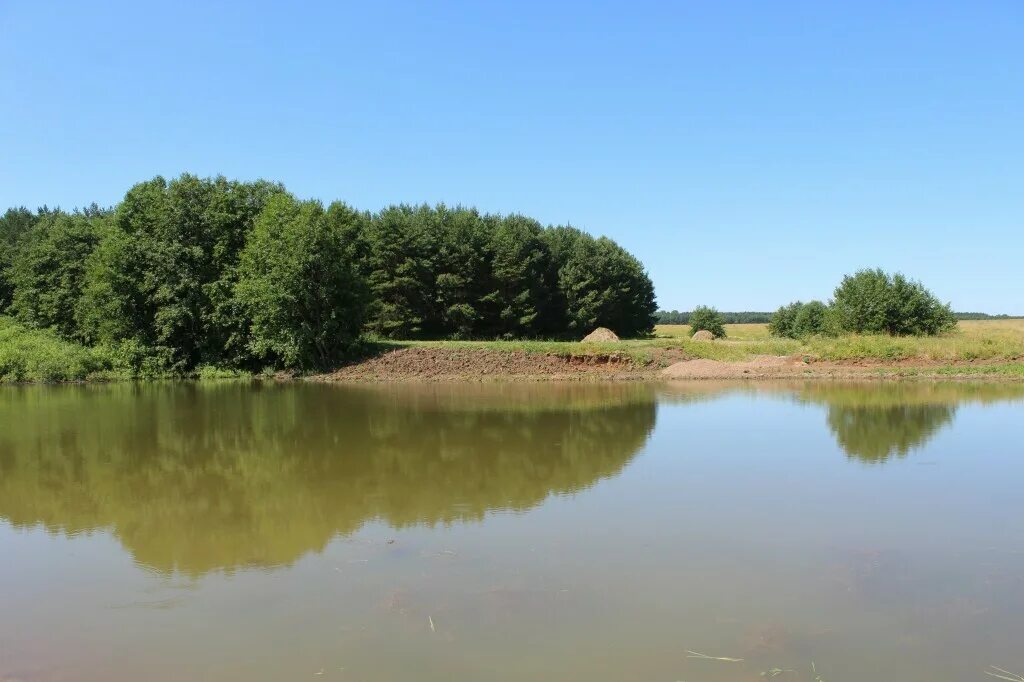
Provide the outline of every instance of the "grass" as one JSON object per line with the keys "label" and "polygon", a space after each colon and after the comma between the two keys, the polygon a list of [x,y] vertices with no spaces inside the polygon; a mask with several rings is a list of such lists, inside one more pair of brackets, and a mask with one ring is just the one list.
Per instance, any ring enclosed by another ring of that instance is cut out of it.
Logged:
{"label": "grass", "polygon": [[[934,363],[958,363],[978,361],[1004,361],[1009,367],[1024,362],[1024,320],[962,321],[954,332],[938,337],[892,337],[880,335],[851,335],[835,338],[816,337],[801,341],[773,339],[768,334],[766,324],[726,325],[727,337],[721,344],[738,346],[751,355],[764,354],[803,354],[811,359],[836,361],[867,360],[890,362],[913,360]],[[658,340],[683,339],[689,334],[689,327],[681,325],[661,325],[655,329]]]}
{"label": "grass", "polygon": [[559,355],[614,354],[625,355],[637,364],[646,365],[656,361],[661,351],[675,351],[684,357],[729,361],[743,361],[759,355],[801,355],[812,361],[860,361],[884,363],[917,362],[930,365],[946,363],[948,367],[929,367],[936,373],[965,373],[961,363],[985,362],[969,370],[980,375],[991,374],[1020,377],[1024,364],[1024,320],[999,320],[995,321],[963,321],[951,334],[929,338],[850,335],[836,338],[816,337],[803,340],[771,338],[765,324],[726,324],[727,338],[713,342],[691,341],[688,325],[658,325],[653,338],[597,343],[553,341],[396,341],[383,344],[392,348],[427,346],[453,349],[480,349],[509,352],[542,353]]}
{"label": "grass", "polygon": [[[119,362],[115,353],[105,348],[91,348],[61,338],[51,331],[27,328],[8,317],[0,316],[0,384],[11,383],[53,383],[91,381],[114,381],[138,378],[138,374]],[[235,379],[251,376],[245,372],[206,366],[197,369],[191,377],[202,380]],[[174,378],[169,375],[159,375],[145,378]]]}

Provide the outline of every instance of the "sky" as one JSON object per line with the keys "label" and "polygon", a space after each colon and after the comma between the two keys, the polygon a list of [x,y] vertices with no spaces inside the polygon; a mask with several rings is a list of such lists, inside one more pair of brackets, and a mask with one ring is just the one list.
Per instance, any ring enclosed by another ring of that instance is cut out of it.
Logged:
{"label": "sky", "polygon": [[486,212],[523,213],[547,224],[570,224],[614,239],[642,260],[654,281],[660,308],[685,310],[704,303],[725,310],[770,310],[795,299],[827,298],[845,272],[880,266],[919,279],[957,310],[1024,314],[1024,4],[1018,0],[803,2],[388,2],[87,2],[0,0],[0,207],[114,205],[132,184],[159,175],[198,174],[282,181],[294,194],[374,210],[402,201],[472,205]]}

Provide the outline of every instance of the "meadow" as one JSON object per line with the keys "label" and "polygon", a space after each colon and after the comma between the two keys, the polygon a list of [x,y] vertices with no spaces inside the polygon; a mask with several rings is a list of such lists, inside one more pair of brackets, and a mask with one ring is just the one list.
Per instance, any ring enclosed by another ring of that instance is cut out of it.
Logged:
{"label": "meadow", "polygon": [[769,336],[766,324],[725,324],[727,337],[713,342],[693,341],[689,325],[657,325],[653,338],[624,340],[616,342],[510,341],[398,341],[389,343],[398,346],[420,346],[462,348],[483,348],[491,350],[520,350],[532,353],[570,354],[604,352],[624,353],[641,358],[646,351],[659,349],[680,350],[690,357],[720,360],[744,360],[759,355],[805,355],[812,360],[843,361],[866,360],[889,361],[967,362],[982,360],[1024,360],[1024,319],[988,321],[961,321],[954,332],[939,337],[894,337],[882,335],[847,335],[833,338],[819,337],[797,340]]}

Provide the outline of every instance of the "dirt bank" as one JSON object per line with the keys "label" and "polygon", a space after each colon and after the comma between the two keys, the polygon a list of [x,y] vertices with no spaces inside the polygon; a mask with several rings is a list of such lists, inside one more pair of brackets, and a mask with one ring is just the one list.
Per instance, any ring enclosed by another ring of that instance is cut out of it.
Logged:
{"label": "dirt bank", "polygon": [[[648,380],[783,379],[829,378],[834,379],[878,378],[1006,379],[1006,377],[981,375],[974,370],[985,366],[974,363],[943,364],[924,360],[891,362],[871,361],[832,362],[807,360],[800,356],[758,356],[742,361],[721,361],[690,358],[677,349],[652,348],[642,362],[627,353],[608,352],[594,353],[554,353],[496,350],[484,348],[462,348],[415,346],[390,351],[314,378],[323,381],[377,382],[394,381]],[[951,367],[964,373],[949,371]]]}
{"label": "dirt bank", "polygon": [[330,381],[458,380],[481,381],[507,379],[629,379],[650,376],[650,372],[637,365],[626,354],[577,354],[529,353],[522,351],[502,351],[486,349],[453,349],[441,347],[412,347],[392,351],[342,368],[319,379]]}

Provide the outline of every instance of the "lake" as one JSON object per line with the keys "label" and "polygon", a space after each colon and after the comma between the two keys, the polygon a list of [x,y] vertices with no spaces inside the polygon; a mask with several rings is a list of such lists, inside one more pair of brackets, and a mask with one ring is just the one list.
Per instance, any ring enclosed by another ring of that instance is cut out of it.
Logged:
{"label": "lake", "polygon": [[214,382],[0,388],[0,681],[233,680],[650,680],[710,682],[758,680],[963,682],[1024,673],[1024,385],[779,383],[575,384],[423,384],[364,386]]}

